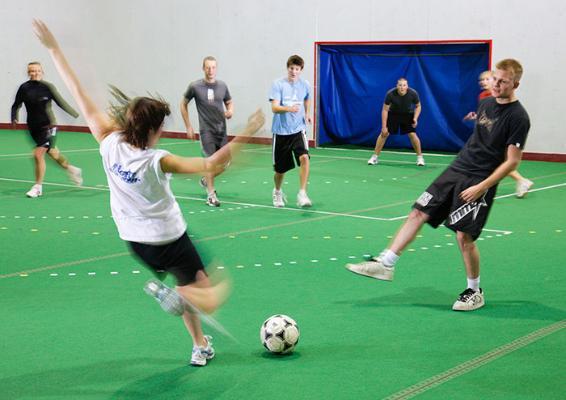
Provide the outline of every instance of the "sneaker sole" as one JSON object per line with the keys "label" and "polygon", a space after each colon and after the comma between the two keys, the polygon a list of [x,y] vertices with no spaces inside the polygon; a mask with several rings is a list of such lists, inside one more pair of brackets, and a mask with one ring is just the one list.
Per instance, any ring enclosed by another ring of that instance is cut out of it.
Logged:
{"label": "sneaker sole", "polygon": [[393,281],[393,276],[386,276],[379,274],[370,274],[357,271],[351,268],[355,266],[355,264],[346,264],[345,268],[349,270],[351,272],[361,276],[365,276],[366,277],[389,282]]}
{"label": "sneaker sole", "polygon": [[473,308],[467,307],[469,306],[465,303],[461,304],[463,305],[455,304],[453,305],[452,310],[455,311],[459,311],[464,312],[469,311],[473,311],[483,307],[485,305],[485,301],[481,301],[483,302],[479,304],[474,306]]}

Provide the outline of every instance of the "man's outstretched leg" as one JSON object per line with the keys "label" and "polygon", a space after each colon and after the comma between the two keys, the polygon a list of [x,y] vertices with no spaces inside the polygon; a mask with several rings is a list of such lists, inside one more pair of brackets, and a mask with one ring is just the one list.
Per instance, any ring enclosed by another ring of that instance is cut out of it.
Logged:
{"label": "man's outstretched leg", "polygon": [[413,209],[404,223],[394,238],[389,248],[384,249],[378,257],[374,257],[368,261],[356,264],[347,264],[346,268],[355,273],[371,277],[382,280],[392,281],[394,276],[394,266],[398,260],[402,252],[414,239],[422,227],[428,220],[430,216],[419,210]]}

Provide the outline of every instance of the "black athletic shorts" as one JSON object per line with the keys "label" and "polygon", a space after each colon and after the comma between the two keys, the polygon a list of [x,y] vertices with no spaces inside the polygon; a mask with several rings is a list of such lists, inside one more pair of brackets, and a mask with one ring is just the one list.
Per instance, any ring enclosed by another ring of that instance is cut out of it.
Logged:
{"label": "black athletic shorts", "polygon": [[183,286],[195,282],[197,272],[204,269],[204,265],[194,246],[185,232],[180,238],[173,242],[163,245],[152,245],[134,242],[127,242],[130,247],[136,256],[140,259],[156,274],[158,278],[163,279],[166,273],[170,273],[175,276],[177,282],[177,286]]}
{"label": "black athletic shorts", "polygon": [[202,130],[199,135],[201,144],[202,151],[206,157],[210,157],[212,155],[222,147],[228,143],[226,131],[219,132],[217,131],[208,131]]}
{"label": "black athletic shorts", "polygon": [[276,173],[284,173],[292,169],[297,165],[300,165],[300,156],[305,154],[309,155],[308,144],[305,131],[301,131],[290,135],[282,135],[274,134],[272,144],[272,153],[274,169]]}
{"label": "black athletic shorts", "polygon": [[389,112],[387,120],[387,127],[390,134],[407,134],[412,132],[416,132],[416,128],[412,126],[413,122],[414,114],[397,114]]}
{"label": "black athletic shorts", "polygon": [[428,223],[435,228],[443,222],[445,226],[454,231],[460,231],[469,234],[475,240],[479,237],[484,226],[493,203],[497,185],[489,189],[480,199],[470,203],[465,203],[459,198],[459,194],[464,190],[480,182],[484,179],[460,173],[448,168],[436,179],[416,201],[413,207],[425,213],[430,217]]}
{"label": "black athletic shorts", "polygon": [[36,144],[36,147],[45,147],[48,149],[55,147],[56,131],[56,127],[47,126],[41,127],[28,127],[29,131],[32,138]]}

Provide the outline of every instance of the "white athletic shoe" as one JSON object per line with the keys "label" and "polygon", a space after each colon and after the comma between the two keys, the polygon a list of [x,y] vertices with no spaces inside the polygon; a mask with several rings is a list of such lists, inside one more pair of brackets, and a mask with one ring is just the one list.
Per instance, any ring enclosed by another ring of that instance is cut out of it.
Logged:
{"label": "white athletic shoe", "polygon": [[417,156],[417,160],[416,165],[419,166],[425,166],[425,164],[424,157],[422,156]]}
{"label": "white athletic shoe", "polygon": [[75,185],[80,186],[82,185],[83,181],[82,175],[82,171],[80,168],[70,165],[69,165],[67,169],[67,171],[69,178]]}
{"label": "white athletic shoe", "polygon": [[394,272],[395,268],[386,266],[383,264],[380,258],[373,257],[372,259],[368,261],[355,264],[347,264],[346,268],[352,272],[377,279],[382,280],[388,281],[392,281],[394,276]]}
{"label": "white athletic shoe", "polygon": [[310,207],[312,206],[312,202],[305,191],[299,191],[297,195],[297,206],[304,208],[306,207]]}
{"label": "white athletic shoe", "polygon": [[517,181],[516,190],[516,197],[518,198],[522,198],[526,196],[529,190],[533,185],[534,183],[531,181],[527,179],[523,179],[518,182]]}
{"label": "white athletic shoe", "polygon": [[282,190],[277,191],[276,189],[273,189],[272,195],[273,201],[273,206],[276,207],[284,207],[286,202],[286,197],[283,192]]}
{"label": "white athletic shoe", "polygon": [[164,311],[175,316],[179,316],[184,313],[186,304],[184,299],[173,289],[170,288],[160,281],[155,279],[152,279],[145,284],[144,291],[150,296],[154,297]]}
{"label": "white athletic shoe", "polygon": [[373,154],[368,161],[368,165],[377,165],[379,162],[378,156],[375,154]]}
{"label": "white athletic shoe", "polygon": [[27,197],[32,198],[36,198],[42,196],[42,185],[36,184],[32,186],[32,187],[26,194]]}
{"label": "white athletic shoe", "polygon": [[484,298],[483,290],[480,288],[477,292],[472,289],[468,288],[460,294],[459,297],[453,305],[452,309],[455,311],[472,311],[483,307],[485,303]]}
{"label": "white athletic shoe", "polygon": [[220,202],[217,196],[216,191],[212,192],[213,193],[208,194],[206,204],[212,207],[218,207],[220,206]]}
{"label": "white athletic shoe", "polygon": [[210,359],[214,358],[215,354],[214,348],[212,346],[212,337],[206,334],[204,337],[207,343],[206,347],[193,346],[192,354],[191,357],[190,364],[196,366],[205,366]]}

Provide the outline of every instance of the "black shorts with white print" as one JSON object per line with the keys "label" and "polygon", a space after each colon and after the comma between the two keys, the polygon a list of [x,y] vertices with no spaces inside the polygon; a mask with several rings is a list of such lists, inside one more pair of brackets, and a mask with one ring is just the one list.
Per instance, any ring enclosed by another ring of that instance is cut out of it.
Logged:
{"label": "black shorts with white print", "polygon": [[444,222],[445,226],[454,231],[460,231],[469,234],[475,240],[479,237],[486,222],[497,190],[497,184],[489,189],[484,195],[474,202],[466,203],[459,197],[460,193],[466,189],[481,182],[484,178],[466,175],[448,168],[438,177],[414,203],[413,208],[420,210],[429,216],[428,224],[435,228]]}

